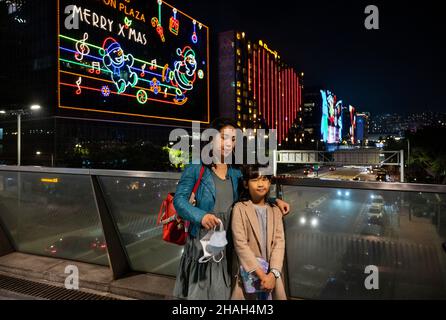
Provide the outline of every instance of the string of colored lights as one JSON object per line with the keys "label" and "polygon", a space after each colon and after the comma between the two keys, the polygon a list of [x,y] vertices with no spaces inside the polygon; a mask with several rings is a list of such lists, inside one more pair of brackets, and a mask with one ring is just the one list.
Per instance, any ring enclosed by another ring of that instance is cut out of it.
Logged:
{"label": "string of colored lights", "polygon": [[[81,77],[99,81],[104,82],[110,83],[114,83],[113,81],[105,79],[98,78],[86,75],[76,73],[63,70],[59,71],[62,73],[63,73]],[[145,87],[135,86],[134,88],[140,89],[143,90],[147,90],[149,89]],[[168,93],[162,93],[171,96],[176,96],[176,94]]]}
{"label": "string of colored lights", "polygon": [[258,89],[257,96],[259,112],[259,116],[262,115],[263,117],[263,114],[261,110],[261,105],[262,107],[261,100],[261,84],[260,67],[260,47],[258,50],[257,60],[258,66],[258,76],[257,80],[258,84]]}
{"label": "string of colored lights", "polygon": [[[89,67],[89,66],[82,63],[77,62],[72,60],[69,60],[61,58],[58,60],[65,62],[74,64],[89,68],[91,69],[93,67]],[[160,84],[160,86],[166,87],[171,89],[175,90],[177,89],[176,87],[164,84]],[[99,68],[100,71],[106,73],[111,73],[109,70],[101,68]],[[141,79],[143,78],[138,78],[138,81],[149,82],[150,84],[151,80]],[[99,78],[96,79],[105,81],[105,79]],[[140,70],[140,71],[142,70],[137,68],[133,68],[131,69]],[[161,75],[154,74],[156,75],[161,77]],[[146,70],[145,72],[147,72]]]}
{"label": "string of colored lights", "polygon": [[253,96],[255,102],[256,100],[256,51],[253,51],[253,85],[254,91]]}
{"label": "string of colored lights", "polygon": [[[125,93],[119,93],[115,91],[110,91],[111,94],[113,94],[121,96],[125,96],[133,98],[138,98],[136,97],[138,96]],[[179,104],[174,102],[162,100],[151,98],[147,98],[147,100],[155,101],[157,102],[166,103],[174,105],[178,105]],[[100,88],[96,88],[85,86],[78,86],[82,89],[90,90],[93,91],[97,91],[101,92],[101,90]],[[64,85],[65,86],[78,88],[79,87],[75,84],[65,83],[61,82],[60,85]]]}
{"label": "string of colored lights", "polygon": [[[133,59],[136,61],[138,61],[144,64],[155,66],[158,68],[162,69],[164,67],[150,62],[140,59],[136,58]],[[78,42],[80,40],[72,38],[63,35],[59,35],[59,37],[64,39],[69,40],[74,42]],[[96,48],[101,52],[104,49],[101,47],[97,46],[90,43],[84,42],[86,44],[91,47]]]}
{"label": "string of colored lights", "polygon": [[283,125],[282,124],[283,120],[283,116],[282,107],[283,106],[282,99],[282,92],[283,92],[282,88],[282,84],[281,69],[279,64],[279,127],[278,134],[279,144],[281,144],[282,138],[282,129]]}
{"label": "string of colored lights", "polygon": [[262,95],[263,101],[262,106],[263,104],[263,110],[262,115],[263,113],[263,118],[265,119],[265,123],[267,123],[266,103],[266,85],[265,87],[266,81],[265,60],[265,51],[266,50],[262,49],[263,53],[262,62],[263,66],[262,71]]}
{"label": "string of colored lights", "polygon": [[[84,54],[84,56],[94,59],[102,61],[102,58],[91,55]],[[151,74],[155,76],[162,77],[162,75],[150,71],[144,70],[144,73]],[[76,53],[77,51],[62,47],[59,47],[61,50],[73,53]],[[143,72],[143,69],[142,69],[135,67],[131,67],[132,70]],[[109,70],[105,69],[100,69],[102,72],[107,73],[111,73]],[[74,61],[61,59],[63,61],[67,62],[72,61],[72,63],[75,63]],[[86,66],[86,65],[81,63],[81,65]],[[146,79],[140,79],[144,81]],[[80,64],[78,63],[76,63],[76,64]]]}
{"label": "string of colored lights", "polygon": [[271,128],[270,115],[270,83],[269,66],[270,68],[269,61],[269,56],[267,53],[266,58],[266,70],[265,68],[266,74],[266,111],[267,109],[266,113],[267,119],[266,117],[267,123],[269,128]]}
{"label": "string of colored lights", "polygon": [[[278,96],[279,92],[278,88],[279,88],[278,84],[279,84],[277,68],[277,59],[275,64],[274,64],[275,82],[276,86],[275,87],[275,109],[276,121],[275,125],[276,131],[278,128],[278,127],[280,119],[278,116],[278,111],[279,107],[278,102]],[[277,135],[277,131],[276,132]]]}

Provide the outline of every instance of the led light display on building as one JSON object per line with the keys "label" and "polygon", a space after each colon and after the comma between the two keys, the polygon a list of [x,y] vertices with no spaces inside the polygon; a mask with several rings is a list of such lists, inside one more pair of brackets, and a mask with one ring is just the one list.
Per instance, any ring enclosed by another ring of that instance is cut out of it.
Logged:
{"label": "led light display on building", "polygon": [[121,116],[139,117],[179,121],[197,121],[209,123],[209,51],[208,44],[209,28],[162,0],[59,0],[59,13],[58,38],[59,42],[58,87],[59,108],[86,111],[98,114],[105,113]]}
{"label": "led light display on building", "polygon": [[322,98],[322,107],[321,130],[321,136],[324,142],[331,144],[341,142],[342,138],[342,100],[338,101],[336,96],[331,91],[327,90],[320,90]]}

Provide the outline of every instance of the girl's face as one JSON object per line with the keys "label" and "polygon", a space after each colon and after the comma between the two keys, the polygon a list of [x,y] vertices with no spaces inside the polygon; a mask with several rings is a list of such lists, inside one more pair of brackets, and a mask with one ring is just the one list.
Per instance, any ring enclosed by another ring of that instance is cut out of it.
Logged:
{"label": "girl's face", "polygon": [[269,192],[271,183],[267,176],[261,176],[259,178],[253,179],[248,180],[248,186],[249,193],[251,197],[254,201],[258,201],[264,199],[268,193]]}
{"label": "girl's face", "polygon": [[226,126],[221,129],[219,133],[215,138],[214,147],[213,145],[215,155],[220,154],[222,157],[224,159],[231,155],[232,151],[234,150],[236,141],[236,130],[234,127],[230,126]]}

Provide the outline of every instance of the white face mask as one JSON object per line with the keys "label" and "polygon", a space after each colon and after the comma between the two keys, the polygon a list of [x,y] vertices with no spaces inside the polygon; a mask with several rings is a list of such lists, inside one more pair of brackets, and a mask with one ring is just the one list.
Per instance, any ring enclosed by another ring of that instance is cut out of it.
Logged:
{"label": "white face mask", "polygon": [[[221,230],[217,230],[215,226],[213,230],[209,230],[207,234],[200,240],[203,250],[204,254],[199,260],[200,263],[205,263],[212,259],[216,262],[220,262],[223,259],[225,246],[227,245],[226,232],[224,229],[223,224],[220,219],[219,228]],[[219,255],[221,256],[216,259]]]}

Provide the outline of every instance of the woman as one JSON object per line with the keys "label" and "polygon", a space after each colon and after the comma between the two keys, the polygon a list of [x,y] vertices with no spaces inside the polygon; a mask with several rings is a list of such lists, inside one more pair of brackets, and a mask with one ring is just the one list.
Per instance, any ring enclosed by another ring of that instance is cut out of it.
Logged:
{"label": "woman", "polygon": [[[232,119],[218,118],[212,123],[212,127],[218,131],[212,142],[213,163],[205,168],[200,185],[195,196],[196,206],[191,205],[189,201],[193,188],[200,174],[201,165],[191,165],[187,166],[177,186],[174,201],[175,208],[180,216],[190,222],[189,233],[190,235],[184,248],[177,275],[174,291],[174,297],[185,299],[214,300],[226,300],[231,298],[231,276],[232,240],[228,238],[228,243],[221,261],[212,259],[205,263],[201,263],[198,261],[204,254],[200,240],[206,235],[207,231],[217,226],[222,222],[225,230],[228,230],[232,204],[238,200],[238,191],[242,176],[240,170],[225,163],[225,159],[230,158],[235,147],[237,124]],[[277,204],[284,214],[288,213],[290,207],[283,201],[277,199]],[[231,232],[226,232],[229,237]]]}

